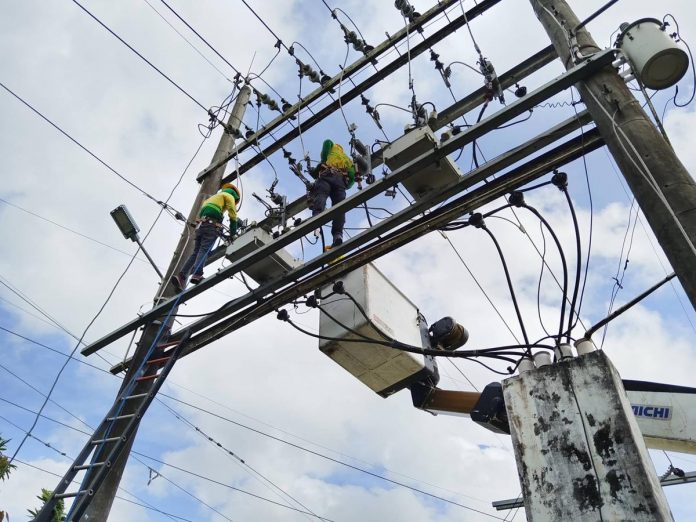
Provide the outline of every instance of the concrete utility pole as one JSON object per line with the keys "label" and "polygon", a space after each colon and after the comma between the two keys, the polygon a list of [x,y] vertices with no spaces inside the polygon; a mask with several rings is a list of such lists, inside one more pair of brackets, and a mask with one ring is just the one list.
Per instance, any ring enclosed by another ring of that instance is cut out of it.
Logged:
{"label": "concrete utility pole", "polygon": [[[592,352],[524,372],[520,375],[503,381],[503,390],[515,456],[518,467],[527,518],[530,522],[595,521],[667,522],[672,520],[671,513],[619,375],[603,351]],[[591,341],[582,340],[585,349],[593,350]]]}
{"label": "concrete utility pole", "polygon": [[[693,268],[696,258],[696,184],[667,142],[658,131],[615,69],[608,67],[602,71],[576,85],[584,102],[660,244],[694,307],[696,307],[696,272]],[[580,22],[565,0],[530,0],[536,14],[550,38],[560,58],[568,70],[576,60],[600,50],[585,28],[576,30]]]}
{"label": "concrete utility pole", "polygon": [[[135,432],[121,453],[111,466],[111,471],[95,494],[83,518],[85,520],[102,522],[107,520],[115,496],[135,437]],[[251,92],[250,87],[244,86],[239,93],[225,129],[211,163],[216,163],[233,152],[234,144]],[[193,238],[194,228],[188,224],[183,231],[160,289],[155,298],[155,306],[161,300],[171,299],[177,292],[169,282],[172,275],[178,272],[179,268],[193,251],[194,243]],[[159,330],[161,323],[156,321],[145,327],[120,390],[119,395],[128,384],[145,357]],[[195,222],[203,200],[218,191],[225,168],[224,165],[212,171],[202,180],[200,188],[188,217],[189,224]],[[134,387],[133,394],[141,393],[142,388],[148,387],[146,383]],[[128,402],[124,408],[123,414],[131,413]],[[107,454],[111,447],[107,446],[103,452]],[[170,316],[176,315],[176,308]],[[172,318],[167,326],[171,328]],[[116,422],[126,423],[126,420]]]}

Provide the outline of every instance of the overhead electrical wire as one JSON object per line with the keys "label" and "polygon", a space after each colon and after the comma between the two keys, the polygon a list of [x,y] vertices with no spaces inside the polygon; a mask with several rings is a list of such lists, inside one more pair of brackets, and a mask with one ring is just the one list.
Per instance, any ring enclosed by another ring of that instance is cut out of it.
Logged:
{"label": "overhead electrical wire", "polygon": [[[158,393],[163,397],[212,417],[219,419],[262,436],[335,463],[385,481],[414,491],[418,493],[433,497],[433,495],[422,490],[394,480],[378,474],[302,446],[233,420],[206,409],[165,393]],[[68,358],[68,354],[3,327],[0,327],[3,330],[30,342]],[[91,431],[85,431],[42,414],[39,416],[85,435],[91,435]],[[108,375],[112,375],[109,371],[79,359],[74,360]],[[36,414],[36,412],[1,397],[0,400],[18,408],[23,409],[30,413]],[[93,429],[78,417],[73,415],[57,403],[50,401],[90,429]],[[170,380],[168,383],[195,394],[200,395]],[[42,393],[15,374],[12,374],[19,380],[39,393]],[[202,395],[200,396],[220,406],[227,407]],[[438,499],[457,505],[446,499],[434,496]],[[156,400],[166,406],[162,400],[158,398]],[[152,458],[141,453],[141,457]],[[183,417],[179,411],[177,415]],[[474,497],[468,497],[478,500]],[[451,492],[457,494],[461,493]]]}
{"label": "overhead electrical wire", "polygon": [[672,221],[687,245],[692,255],[696,256],[696,247],[677,216],[666,198],[659,184],[646,164],[641,154],[627,135],[617,123],[615,117],[616,113],[610,114],[593,93],[588,91],[600,108],[610,120],[615,134],[621,147],[629,158],[638,172],[644,179],[664,206]]}
{"label": "overhead electrical wire", "polygon": [[495,236],[483,223],[481,228],[492,240],[500,258],[503,268],[510,293],[513,304],[518,320],[522,333],[523,338],[527,346],[529,346],[529,340],[516,296],[505,257],[500,246],[500,245]]}
{"label": "overhead electrical wire", "polygon": [[224,487],[233,491],[238,492],[277,506],[297,512],[301,514],[306,515],[330,522],[330,519],[319,516],[309,511],[304,511],[289,505],[280,503],[253,493],[197,473],[185,469],[166,462],[159,459],[142,454],[138,452],[133,452],[135,455],[139,455],[163,466],[168,467],[214,484]]}
{"label": "overhead electrical wire", "polygon": [[[546,236],[545,236],[543,223],[539,220],[539,227],[542,240],[542,254],[540,272],[537,285],[537,313],[540,325],[545,334],[549,337],[553,337],[548,331],[544,323],[541,312],[541,287],[546,264],[545,260],[546,256]],[[564,294],[564,299],[567,299],[567,294]]]}
{"label": "overhead electrical wire", "polygon": [[[340,464],[355,470],[386,481],[406,488],[418,493],[461,507],[468,509],[474,509],[469,507],[397,481],[378,474],[350,464],[287,441],[219,415],[176,398],[162,394],[169,399],[193,408],[207,414],[282,443],[328,460],[335,463]],[[219,484],[224,486],[269,502],[298,511],[297,509],[290,506],[286,506],[265,498],[225,484]],[[42,414],[41,417],[86,435],[90,435],[90,433],[66,424],[46,416]],[[209,481],[218,482],[190,471],[166,464],[168,466]],[[35,412],[13,402],[0,398],[3,401],[35,414]],[[155,458],[138,452],[132,452],[136,455],[162,463],[162,462]],[[83,422],[88,429],[92,427]]]}
{"label": "overhead electrical wire", "polygon": [[[630,260],[629,256],[632,248],[636,226],[638,222],[640,209],[636,204],[635,198],[633,198],[629,210],[628,222],[623,239],[615,276],[613,277],[614,283],[610,297],[608,309],[606,315],[610,315],[613,310],[615,300],[620,290],[623,289],[623,282]],[[600,346],[600,350],[603,347],[608,329],[608,323],[603,330]],[[630,232],[630,238],[624,261],[624,250]],[[632,218],[634,206],[636,208],[635,213],[635,219]],[[633,226],[630,225],[633,220]]]}
{"label": "overhead electrical wire", "polygon": [[[25,407],[3,398],[0,398],[0,400],[18,408],[61,425],[85,435],[92,435],[92,433],[81,430],[77,428]],[[218,482],[219,484],[267,502],[296,511],[302,511],[295,508],[282,504],[266,498],[235,487],[224,484]],[[43,440],[17,426],[15,426],[19,429],[24,431],[27,436],[33,438],[49,448],[68,458],[72,458]],[[215,482],[213,480],[196,473],[172,465],[166,464],[168,466],[191,475],[210,481]],[[136,457],[142,457],[165,464],[161,461],[155,458],[139,452],[134,451],[135,458],[145,466],[149,468],[149,466]],[[53,401],[51,401],[83,424],[89,429],[94,429],[68,410]],[[38,393],[45,396],[44,394],[27,382],[22,380],[23,383],[31,388]],[[224,515],[196,497],[194,498],[211,509],[215,510],[219,514],[224,517]],[[320,519],[326,520],[310,512],[308,513]],[[9,371],[4,366],[0,365],[4,370]],[[177,484],[173,483],[177,488],[182,489]],[[16,378],[16,374],[11,372]],[[163,474],[159,473],[160,477]]]}
{"label": "overhead electrical wire", "polygon": [[304,504],[267,477],[249,465],[246,460],[241,458],[205,432],[200,428],[185,418],[178,412],[174,410],[164,402],[159,402],[176,417],[212,444],[217,447],[236,462],[242,465],[246,470],[251,472],[255,479],[272,491],[277,495],[284,496],[305,510],[303,511],[295,508],[291,508],[315,517],[321,520],[328,520],[318,515]]}
{"label": "overhead electrical wire", "polygon": [[100,25],[127,47],[142,60],[148,64],[152,68],[156,71],[170,83],[202,109],[207,112],[209,111],[205,106],[157,67],[123,39],[91,12],[84,7],[78,0],[72,0],[75,4]]}
{"label": "overhead electrical wire", "polygon": [[447,232],[441,230],[440,235],[447,241],[457,257],[472,278],[479,289],[483,294],[488,302],[506,327],[517,343],[520,342],[517,336],[503,316],[497,306],[495,305],[490,297],[471,270],[468,265],[464,260],[460,253],[446,233]]}
{"label": "overhead electrical wire", "polygon": [[[47,222],[71,233],[84,238],[120,253],[130,257],[132,255],[125,251],[112,246],[99,240],[63,225],[20,206],[4,199],[0,197],[0,202]],[[137,258],[144,263],[148,263],[147,259]]]}
{"label": "overhead electrical wire", "polygon": [[[121,274],[118,278],[101,306],[85,328],[70,354],[56,375],[47,395],[39,410],[39,414],[42,412],[50,398],[63,372],[79,347],[88,331],[109,303],[120,283],[129,270],[137,255],[147,240],[162,214],[167,207],[168,203],[183,177],[188,168],[195,158],[203,145],[202,141],[195,154],[172,189],[167,199],[158,213],[149,229],[142,240],[138,245],[138,248]],[[31,427],[15,450],[9,461],[10,465],[14,459],[38,422],[39,417],[38,414],[35,418]]]}
{"label": "overhead electrical wire", "polygon": [[172,29],[201,57],[209,64],[225,79],[231,83],[235,83],[230,78],[211,61],[188,39],[172,24],[151,4],[149,0],[143,0],[165,23]]}
{"label": "overhead electrical wire", "polygon": [[[194,522],[193,520],[178,516],[164,511],[146,503],[146,502],[127,490],[119,486],[119,489],[125,493],[139,500],[139,502],[133,501],[115,494],[115,498],[124,501],[143,507],[147,509],[164,515],[173,520],[180,520],[186,522]],[[53,476],[58,478],[62,478],[62,476],[58,474],[35,465],[16,459],[16,462],[28,467]]]}
{"label": "overhead electrical wire", "polygon": [[178,214],[180,213],[175,209],[167,204],[162,202],[121,174],[94,153],[74,138],[55,123],[44,115],[25,100],[0,81],[0,87],[4,88],[9,93],[37,115],[57,130],[76,145],[91,156],[111,172],[129,185],[137,190],[143,195],[164,208],[170,209]]}
{"label": "overhead electrical wire", "polygon": [[[404,483],[340,460],[275,436],[245,425],[200,407],[185,402],[185,401],[178,400],[176,401],[180,403],[224,421],[251,431],[268,438],[332,462],[387,482],[407,489],[423,495],[427,497],[466,509],[475,511],[488,516],[490,515],[465,505],[412,486]],[[176,400],[172,397],[167,398]]]}
{"label": "overhead electrical wire", "polygon": [[[566,308],[566,302],[569,288],[568,273],[568,269],[565,254],[560,241],[550,224],[537,209],[527,204],[522,204],[520,208],[525,208],[535,215],[544,226],[551,236],[558,250],[562,265],[563,275],[563,284],[561,304],[560,321],[557,340],[560,345],[562,335],[567,332],[564,329],[564,323]],[[577,296],[577,284],[576,284],[573,301],[572,299],[569,315],[570,319],[567,334],[569,343],[570,337],[570,332],[572,321],[572,316]],[[578,266],[580,266],[581,260],[578,252]],[[579,284],[579,269],[578,269],[577,280]],[[579,232],[578,234],[578,244],[579,242]]]}

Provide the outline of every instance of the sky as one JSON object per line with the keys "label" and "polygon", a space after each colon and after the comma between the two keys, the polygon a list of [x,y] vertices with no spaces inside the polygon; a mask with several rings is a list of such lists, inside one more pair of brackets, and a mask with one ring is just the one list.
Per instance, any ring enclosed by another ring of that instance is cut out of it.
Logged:
{"label": "sky", "polygon": [[[0,262],[0,433],[12,455],[33,421],[60,368],[80,337],[92,342],[150,308],[160,280],[141,252],[128,268],[137,246],[121,236],[108,212],[125,203],[141,228],[147,250],[164,271],[183,228],[144,192],[186,214],[197,191],[196,174],[208,165],[220,135],[219,127],[205,140],[206,108],[220,106],[232,90],[233,66],[252,77],[257,90],[293,102],[315,89],[283,49],[274,59],[276,39],[240,0],[185,0],[166,2],[226,59],[219,58],[159,0],[83,0],[82,5],[172,80],[165,79],[72,1],[4,0],[0,28],[0,114],[0,240],[4,246]],[[317,341],[280,322],[272,314],[179,361],[142,424],[110,520],[284,520],[326,519],[338,521],[482,521],[494,518],[524,520],[524,512],[495,512],[490,502],[519,496],[520,487],[509,437],[492,433],[464,418],[430,414],[414,409],[407,390],[383,400],[319,351]],[[318,159],[323,138],[347,144],[347,124],[356,123],[358,138],[367,143],[399,137],[409,122],[410,80],[420,102],[430,101],[440,111],[481,85],[472,38],[501,73],[550,43],[528,2],[504,0],[473,22],[433,48],[452,69],[450,94],[425,53],[365,93],[385,126],[382,134],[356,99],[287,146],[294,156]],[[470,349],[512,344],[521,335],[500,260],[489,238],[474,229],[429,234],[375,263],[431,322],[449,314],[468,328]],[[589,327],[606,315],[613,293],[618,306],[672,272],[606,148],[565,166],[580,225],[584,261],[592,224],[592,248],[581,314],[582,324]],[[129,335],[95,355],[69,362],[32,434],[21,449],[10,478],[0,484],[0,509],[21,521],[42,487],[51,489],[66,470],[112,402],[121,380],[104,371],[133,351]],[[635,306],[596,338],[623,377],[691,386],[696,369],[695,314],[676,280]],[[507,211],[487,221],[505,254],[527,329],[536,338],[557,321],[560,293],[547,272],[539,286],[541,236],[537,219]],[[346,47],[340,28],[323,2],[247,0],[272,31],[305,62],[316,63],[331,77],[360,56]],[[587,26],[600,46],[608,47],[620,22],[673,14],[687,43],[696,36],[696,7],[684,0],[619,2]],[[478,161],[486,161],[574,114],[577,92],[565,91],[532,111],[528,120],[480,138]],[[375,46],[404,25],[392,2],[327,1],[347,27],[356,24],[367,42]],[[277,175],[279,190],[293,200],[305,192],[278,152],[244,175],[241,217],[259,221],[265,210],[250,194],[262,195]],[[676,152],[691,173],[696,167],[694,105],[674,106],[674,87],[652,97]],[[572,267],[576,258],[572,222],[562,192],[548,186],[527,193],[527,198],[555,228]],[[478,390],[502,378],[470,361],[439,362],[442,389]],[[180,314],[207,313],[246,291],[234,278],[186,304]],[[694,484],[664,489],[677,522],[691,519]],[[401,195],[376,197],[371,204],[375,221],[408,204]],[[317,333],[319,315],[301,306],[287,308],[296,324]],[[248,106],[243,122],[252,131],[275,116],[268,109]],[[531,90],[563,72],[559,61],[521,82]],[[347,233],[357,234],[368,224],[360,209],[348,214]],[[320,249],[305,242],[288,247],[294,256],[311,260]],[[687,102],[695,85],[690,71],[679,84],[677,102]],[[572,2],[580,19],[600,8],[602,1]],[[669,453],[675,466],[692,472],[696,456]],[[11,90],[83,146],[78,146],[6,90]],[[658,476],[668,468],[668,456],[651,451]],[[456,161],[463,173],[472,168],[471,146]],[[561,263],[549,243],[548,263],[558,275]],[[413,34],[397,51],[403,53],[421,37]],[[431,1],[412,1],[421,13],[431,7]],[[397,56],[394,50],[380,59],[379,68]],[[442,18],[425,30],[427,35],[447,22]],[[368,67],[356,75],[356,82],[375,70]],[[493,101],[485,116],[503,107]],[[458,17],[460,4],[447,14]],[[208,266],[207,276],[222,265]],[[196,319],[179,317],[182,325]]]}

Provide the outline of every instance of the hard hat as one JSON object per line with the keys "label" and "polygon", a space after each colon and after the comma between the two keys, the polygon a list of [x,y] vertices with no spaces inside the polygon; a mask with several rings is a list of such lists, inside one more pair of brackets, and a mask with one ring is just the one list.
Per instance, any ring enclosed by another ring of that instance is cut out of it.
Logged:
{"label": "hard hat", "polygon": [[232,195],[237,202],[241,199],[239,190],[236,186],[231,183],[226,183],[221,186],[221,190],[224,190],[229,189],[232,191]]}

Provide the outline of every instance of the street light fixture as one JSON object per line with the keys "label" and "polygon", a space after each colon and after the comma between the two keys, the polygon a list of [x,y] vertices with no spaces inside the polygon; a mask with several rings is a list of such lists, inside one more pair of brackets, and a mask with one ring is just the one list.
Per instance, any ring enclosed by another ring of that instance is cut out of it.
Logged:
{"label": "street light fixture", "polygon": [[160,277],[161,280],[164,280],[164,276],[158,268],[153,260],[142,244],[138,235],[140,230],[135,221],[128,210],[125,205],[119,205],[118,207],[110,212],[113,219],[121,232],[125,238],[137,243],[154,269]]}

